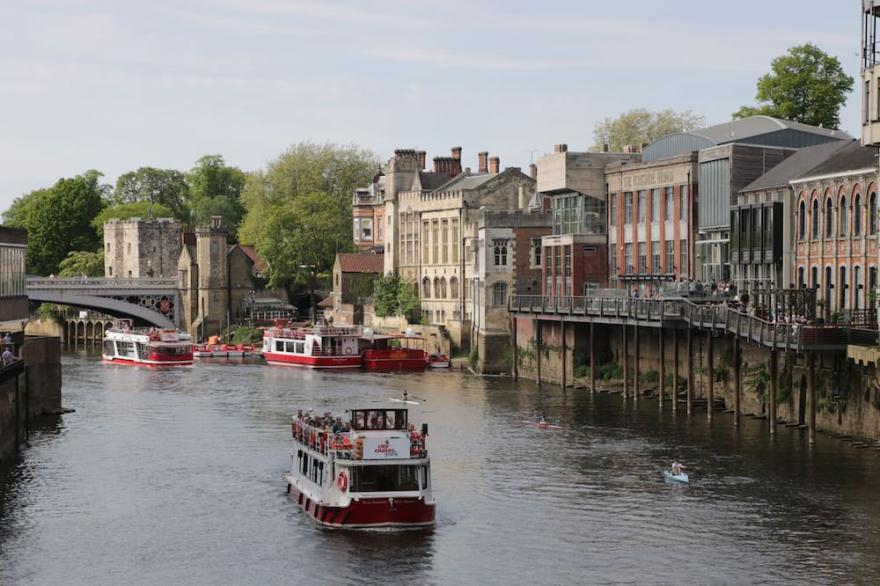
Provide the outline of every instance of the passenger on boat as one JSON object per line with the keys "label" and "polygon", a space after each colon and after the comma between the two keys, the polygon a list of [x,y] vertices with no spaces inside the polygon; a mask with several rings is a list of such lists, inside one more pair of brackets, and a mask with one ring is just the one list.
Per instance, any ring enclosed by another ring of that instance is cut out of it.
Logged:
{"label": "passenger on boat", "polygon": [[671,465],[671,473],[676,476],[681,475],[682,471],[685,466],[678,462],[674,460]]}
{"label": "passenger on boat", "polygon": [[546,424],[546,420],[544,414],[541,414],[538,418],[537,424]]}

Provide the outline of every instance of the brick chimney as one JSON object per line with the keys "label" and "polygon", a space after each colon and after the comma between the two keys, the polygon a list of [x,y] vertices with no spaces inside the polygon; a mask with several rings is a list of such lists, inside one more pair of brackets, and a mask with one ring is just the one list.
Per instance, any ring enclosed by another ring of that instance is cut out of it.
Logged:
{"label": "brick chimney", "polygon": [[489,153],[485,151],[478,153],[478,173],[488,173],[488,159]]}
{"label": "brick chimney", "polygon": [[461,173],[462,171],[461,161],[462,147],[452,147],[451,150],[450,168],[449,171],[450,176],[455,176]]}
{"label": "brick chimney", "polygon": [[534,162],[529,165],[529,174],[531,178],[536,179],[537,177],[537,166]]}
{"label": "brick chimney", "polygon": [[451,150],[452,158],[461,161],[462,147],[458,146],[459,147],[452,147]]}
{"label": "brick chimney", "polygon": [[442,158],[438,157],[434,157],[433,160],[433,172],[436,173],[441,173],[443,172],[442,167]]}
{"label": "brick chimney", "polygon": [[415,151],[419,162],[419,166],[420,170],[424,170],[426,165],[426,151],[422,150]]}
{"label": "brick chimney", "polygon": [[489,158],[489,174],[498,174],[500,167],[500,159],[497,155]]}

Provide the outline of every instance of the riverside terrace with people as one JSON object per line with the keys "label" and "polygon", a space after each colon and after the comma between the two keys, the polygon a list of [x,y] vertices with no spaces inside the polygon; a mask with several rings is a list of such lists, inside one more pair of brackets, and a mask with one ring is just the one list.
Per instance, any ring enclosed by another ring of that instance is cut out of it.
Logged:
{"label": "riverside terrace with people", "polygon": [[[655,293],[649,298],[633,298],[622,290],[598,290],[589,296],[552,297],[529,295],[512,295],[508,303],[512,322],[513,376],[570,386],[576,371],[588,372],[586,386],[593,392],[599,390],[601,369],[610,363],[619,366],[623,398],[641,399],[640,380],[648,371],[656,374],[657,397],[662,410],[672,384],[672,411],[678,410],[681,375],[684,379],[684,404],[688,415],[705,403],[709,420],[722,402],[732,401],[733,423],[738,426],[744,411],[768,418],[770,434],[775,432],[780,416],[787,422],[796,421],[808,429],[811,444],[815,441],[818,410],[822,428],[874,436],[876,414],[841,410],[848,396],[855,404],[864,391],[872,399],[876,392],[871,369],[860,370],[846,359],[848,349],[857,344],[876,345],[878,329],[849,324],[829,324],[816,314],[815,290],[809,289],[770,292],[750,303],[746,294],[738,298],[709,288],[704,296],[683,296],[697,291],[693,284],[681,283]],[[744,371],[752,391],[743,396]],[[865,429],[854,429],[849,419],[856,417]],[[694,376],[708,374],[699,386]],[[800,401],[793,399],[800,380]],[[682,349],[687,360],[678,360]],[[780,373],[780,352],[784,363]]]}

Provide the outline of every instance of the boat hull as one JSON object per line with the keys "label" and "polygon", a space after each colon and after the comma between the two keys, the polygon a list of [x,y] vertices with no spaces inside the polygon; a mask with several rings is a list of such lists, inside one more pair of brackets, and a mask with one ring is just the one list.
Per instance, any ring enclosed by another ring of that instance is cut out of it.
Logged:
{"label": "boat hull", "polygon": [[414,497],[363,499],[352,501],[348,507],[323,506],[320,502],[314,501],[298,490],[295,484],[288,479],[288,497],[296,503],[319,524],[326,527],[349,529],[394,528],[414,528],[432,526],[435,520],[435,504],[426,504],[422,498]]}
{"label": "boat hull", "polygon": [[118,357],[111,357],[104,354],[102,357],[105,362],[109,363],[129,365],[137,366],[156,367],[185,366],[193,366],[193,361],[192,357],[187,358],[163,359],[135,359]]}
{"label": "boat hull", "polygon": [[343,368],[361,368],[361,355],[341,356],[311,356],[297,355],[264,351],[263,356],[268,364],[291,366],[297,366],[309,368],[326,368],[330,369]]}
{"label": "boat hull", "polygon": [[426,368],[426,364],[424,352],[419,350],[365,350],[363,354],[363,365],[366,370],[373,371],[393,372],[398,371],[421,371]]}
{"label": "boat hull", "polygon": [[689,477],[686,472],[678,475],[674,475],[668,470],[664,472],[664,476],[667,481],[684,484],[689,484]]}

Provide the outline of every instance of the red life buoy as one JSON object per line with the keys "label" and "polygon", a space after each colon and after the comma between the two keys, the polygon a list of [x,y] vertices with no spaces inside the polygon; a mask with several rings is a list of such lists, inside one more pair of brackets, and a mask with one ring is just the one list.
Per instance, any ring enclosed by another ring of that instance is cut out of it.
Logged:
{"label": "red life buoy", "polygon": [[348,484],[348,479],[347,475],[345,471],[341,471],[337,478],[337,486],[341,492],[345,492],[347,488]]}

